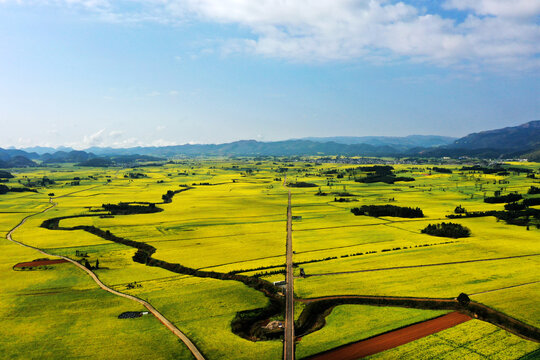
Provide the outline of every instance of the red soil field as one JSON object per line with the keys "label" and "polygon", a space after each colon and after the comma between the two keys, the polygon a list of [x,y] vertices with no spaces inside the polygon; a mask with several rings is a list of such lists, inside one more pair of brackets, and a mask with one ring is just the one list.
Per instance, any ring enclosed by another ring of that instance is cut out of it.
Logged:
{"label": "red soil field", "polygon": [[472,319],[468,316],[458,312],[453,312],[442,316],[393,331],[351,344],[342,346],[308,358],[310,360],[355,360],[387,350],[447,329]]}
{"label": "red soil field", "polygon": [[19,263],[14,266],[14,268],[31,267],[35,267],[39,266],[56,264],[68,262],[66,260],[62,259],[56,259],[54,260],[35,260],[31,262],[25,262]]}

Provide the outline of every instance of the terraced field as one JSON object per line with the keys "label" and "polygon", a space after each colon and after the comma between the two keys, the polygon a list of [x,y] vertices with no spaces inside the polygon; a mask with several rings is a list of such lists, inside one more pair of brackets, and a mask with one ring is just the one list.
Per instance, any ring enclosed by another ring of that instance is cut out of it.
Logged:
{"label": "terraced field", "polygon": [[[15,240],[95,266],[100,261],[95,273],[108,287],[147,300],[195,343],[207,359],[278,359],[282,357],[281,333],[262,329],[271,320],[284,320],[278,308],[260,323],[249,323],[249,334],[231,328],[242,319],[263,319],[258,309],[269,309],[284,297],[255,284],[284,279],[287,191],[281,184],[286,174],[292,192],[293,238],[296,298],[315,298],[332,295],[356,295],[454,298],[464,292],[473,300],[531,326],[540,327],[537,298],[540,284],[540,234],[535,216],[529,216],[529,226],[512,225],[493,216],[447,219],[459,204],[469,211],[504,211],[504,203],[484,203],[484,196],[517,192],[532,199],[540,195],[527,195],[527,190],[539,180],[511,170],[509,175],[485,174],[480,171],[460,170],[461,165],[447,166],[451,174],[435,173],[429,165],[394,165],[393,173],[415,180],[391,184],[355,182],[373,172],[357,166],[327,163],[308,158],[303,161],[238,159],[184,160],[157,166],[130,168],[80,168],[70,165],[54,168],[21,169],[13,172],[12,187],[45,176],[55,182],[34,192],[0,194],[0,228],[5,234],[25,217],[47,208],[51,196],[57,207],[32,217],[12,235]],[[125,358],[136,351],[143,358],[191,358],[190,351],[153,317],[117,319],[123,311],[142,311],[141,306],[100,290],[86,274],[69,264],[56,264],[42,270],[13,271],[14,265],[43,257],[38,253],[3,240],[1,246],[0,319],[3,325],[0,349],[10,358],[60,358],[86,356],[97,358]],[[329,309],[324,326],[319,323],[297,339],[296,356],[302,358],[443,314],[450,310],[360,305],[347,304]],[[460,354],[515,360],[540,348],[538,341],[526,340],[486,322],[475,320],[379,354],[375,358],[413,358],[420,353],[429,358]],[[388,205],[422,208],[424,218],[356,216],[349,210],[355,206]],[[172,271],[160,262],[132,260],[137,248],[86,231],[79,226],[94,227],[120,238],[155,247],[150,259],[183,266]],[[471,236],[457,239],[422,234],[422,228],[442,221],[462,224],[471,230]],[[125,202],[133,206],[154,206],[163,211],[147,213],[109,214],[101,205]],[[303,329],[305,303],[296,303],[297,328]],[[43,221],[60,217],[58,229],[42,227]],[[539,164],[509,164],[534,171],[539,172]],[[81,178],[79,186],[70,184],[74,177]],[[293,187],[305,181],[314,187]],[[496,337],[497,349],[488,346]],[[167,191],[176,192],[167,202]],[[248,275],[255,285],[246,286]],[[300,278],[300,267],[307,275]]]}

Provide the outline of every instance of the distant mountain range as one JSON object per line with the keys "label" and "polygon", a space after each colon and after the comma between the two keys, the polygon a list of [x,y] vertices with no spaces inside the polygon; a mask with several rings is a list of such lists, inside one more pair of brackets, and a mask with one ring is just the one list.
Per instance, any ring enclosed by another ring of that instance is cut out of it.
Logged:
{"label": "distant mountain range", "polygon": [[319,142],[333,142],[350,145],[357,144],[366,144],[374,146],[390,146],[397,150],[402,151],[418,147],[433,147],[445,145],[448,145],[454,142],[458,138],[432,135],[412,135],[404,137],[370,136],[360,137],[347,136],[331,137],[306,137],[299,140],[305,140]]}
{"label": "distant mountain range", "polygon": [[488,158],[504,158],[523,157],[540,162],[540,120],[518,126],[474,133],[459,139],[441,136],[417,135],[402,137],[343,137],[309,138],[270,142],[261,142],[253,140],[245,140],[222,144],[182,145],[157,147],[109,148],[93,147],[80,152],[69,148],[56,149],[40,147],[27,148],[23,150],[0,148],[0,168],[27,166],[35,166],[34,160],[39,160],[45,164],[58,163],[105,164],[110,165],[128,164],[138,161],[153,161],[181,155],[186,156],[284,156],[307,155],[384,156],[415,157],[470,156]]}
{"label": "distant mountain range", "polygon": [[521,157],[536,161],[540,161],[540,120],[536,120],[518,126],[480,132],[470,134],[462,138],[458,139],[449,145],[431,149],[426,149],[419,152],[422,156],[471,156],[491,158],[504,157],[508,158],[515,157]]}

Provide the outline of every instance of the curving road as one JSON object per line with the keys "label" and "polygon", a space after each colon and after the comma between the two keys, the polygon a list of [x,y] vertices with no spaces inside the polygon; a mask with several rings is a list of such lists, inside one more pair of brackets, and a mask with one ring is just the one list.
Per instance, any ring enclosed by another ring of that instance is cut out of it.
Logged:
{"label": "curving road", "polygon": [[58,255],[50,254],[39,248],[17,241],[12,238],[12,234],[28,220],[31,217],[48,211],[56,206],[58,204],[53,202],[52,198],[48,201],[52,204],[45,209],[36,213],[27,216],[18,224],[7,233],[6,238],[8,240],[19,245],[35,250],[47,256],[62,258],[83,270],[97,283],[100,288],[113,294],[119,296],[126,298],[141,304],[150,312],[164,325],[180,339],[188,348],[197,360],[206,360],[191,340],[164,316],[149,303],[137,297],[114,290],[103,284],[96,274],[76,261],[64,256]]}

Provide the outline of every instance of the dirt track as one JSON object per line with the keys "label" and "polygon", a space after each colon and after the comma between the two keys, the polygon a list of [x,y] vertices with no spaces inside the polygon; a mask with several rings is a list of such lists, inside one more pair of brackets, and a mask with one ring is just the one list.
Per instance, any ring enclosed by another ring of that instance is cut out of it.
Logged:
{"label": "dirt track", "polygon": [[468,316],[458,312],[453,312],[446,315],[412,325],[380,335],[364,340],[337,348],[308,358],[310,360],[355,360],[387,350],[444,330],[472,319]]}
{"label": "dirt track", "polygon": [[[6,234],[6,239],[17,244],[37,251],[47,256],[57,257],[69,262],[78,267],[90,275],[95,282],[104,290],[109,292],[115,295],[123,297],[139,303],[148,309],[156,318],[179,338],[189,349],[197,360],[206,360],[197,348],[185,334],[183,333],[173,324],[149,303],[132,295],[122,293],[110,288],[101,282],[97,275],[79,263],[67,257],[48,253],[39,248],[28,245],[15,240],[12,237],[13,232],[17,230],[21,226],[31,217],[38,214],[43,213],[55,207],[58,204],[53,202],[51,197],[50,202],[52,205],[39,212],[30,215],[26,217]],[[69,194],[61,196],[67,196]]]}

